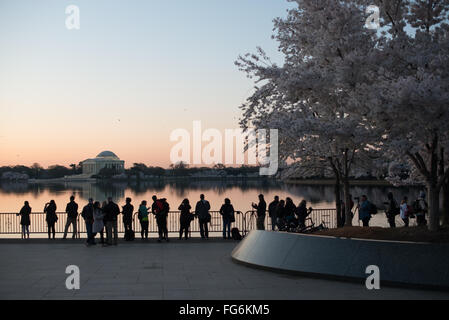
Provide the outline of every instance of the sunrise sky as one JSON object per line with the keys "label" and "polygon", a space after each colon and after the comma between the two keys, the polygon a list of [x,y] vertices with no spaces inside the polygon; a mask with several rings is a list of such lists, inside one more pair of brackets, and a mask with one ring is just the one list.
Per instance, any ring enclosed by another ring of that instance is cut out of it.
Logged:
{"label": "sunrise sky", "polygon": [[[167,167],[170,163],[169,154],[174,143],[169,141],[170,132],[178,127],[192,130],[192,121],[201,120],[204,128],[238,128],[239,106],[251,92],[253,83],[233,65],[238,55],[255,51],[256,46],[262,46],[270,56],[281,61],[276,42],[271,39],[274,17],[284,16],[290,4],[283,0],[173,0],[135,0],[131,1],[99,0],[52,0],[0,0],[0,165],[30,164],[37,162],[46,167],[55,164],[69,165],[96,156],[101,150],[112,150],[130,166],[135,162]],[[69,31],[65,25],[65,8],[72,3],[80,8],[81,29]]]}

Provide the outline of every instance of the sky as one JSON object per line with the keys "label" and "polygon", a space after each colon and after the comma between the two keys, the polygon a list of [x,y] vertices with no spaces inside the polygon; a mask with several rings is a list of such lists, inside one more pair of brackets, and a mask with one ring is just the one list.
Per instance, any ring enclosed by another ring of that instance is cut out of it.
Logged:
{"label": "sky", "polygon": [[[221,131],[238,127],[239,107],[251,93],[254,83],[233,64],[239,55],[255,51],[259,45],[277,62],[283,61],[273,38],[273,18],[286,16],[287,9],[293,5],[285,0],[171,0],[71,0],[0,0],[0,165],[30,165],[36,162],[45,167],[56,164],[67,165],[94,157],[103,150],[112,150],[129,166],[136,162],[165,167],[170,165],[170,149],[176,144],[168,139],[174,129],[182,128],[192,131],[193,121],[201,120],[203,128],[216,128]],[[80,30],[66,29],[66,9],[67,5],[77,5],[80,11]]]}

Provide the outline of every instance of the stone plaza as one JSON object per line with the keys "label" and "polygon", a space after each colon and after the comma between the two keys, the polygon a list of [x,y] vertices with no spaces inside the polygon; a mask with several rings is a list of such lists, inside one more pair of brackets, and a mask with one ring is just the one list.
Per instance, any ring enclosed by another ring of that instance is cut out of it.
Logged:
{"label": "stone plaza", "polygon": [[[139,240],[129,243],[122,242],[116,247],[87,247],[77,240],[72,240],[50,242],[45,239],[25,241],[0,239],[0,299],[123,299],[142,300],[146,299],[181,300],[263,300],[267,299],[284,300],[328,299],[449,299],[449,292],[429,291],[388,287],[370,291],[361,283],[352,283],[288,275],[250,268],[233,262],[230,255],[237,242],[214,239],[207,241],[193,239],[159,244],[153,240],[147,243]],[[77,265],[80,270],[80,290],[67,290],[65,283],[67,278],[66,269],[70,265]]]}

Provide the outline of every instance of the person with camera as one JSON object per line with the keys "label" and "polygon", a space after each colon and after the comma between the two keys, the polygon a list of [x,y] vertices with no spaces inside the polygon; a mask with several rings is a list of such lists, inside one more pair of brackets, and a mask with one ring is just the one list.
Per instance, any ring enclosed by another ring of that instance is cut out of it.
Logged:
{"label": "person with camera", "polygon": [[360,200],[360,203],[358,204],[359,214],[359,220],[361,220],[363,224],[363,227],[369,227],[369,223],[371,219],[372,209],[373,211],[373,205],[368,199],[366,195],[363,195]]}
{"label": "person with camera", "polygon": [[259,202],[258,204],[252,203],[252,206],[255,210],[256,208],[257,216],[257,230],[265,230],[265,221],[267,205],[264,199],[264,195],[260,194],[259,197]]}
{"label": "person with camera", "polygon": [[46,212],[46,220],[48,227],[48,238],[51,239],[51,233],[53,241],[55,238],[55,225],[58,220],[58,217],[56,213],[57,208],[56,204],[54,200],[49,201],[51,202],[45,204],[44,211],[45,214]]}

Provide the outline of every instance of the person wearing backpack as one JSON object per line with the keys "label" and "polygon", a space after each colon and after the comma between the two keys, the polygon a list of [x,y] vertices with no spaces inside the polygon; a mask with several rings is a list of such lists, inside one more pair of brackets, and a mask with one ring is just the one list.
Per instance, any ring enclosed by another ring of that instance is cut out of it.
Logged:
{"label": "person wearing backpack", "polygon": [[366,195],[361,196],[361,201],[359,205],[359,220],[361,220],[363,224],[363,227],[369,227],[369,223],[371,219],[371,213],[373,209],[371,202],[368,199]]}
{"label": "person wearing backpack", "polygon": [[209,237],[208,225],[211,221],[211,216],[209,212],[210,208],[210,204],[205,198],[204,194],[200,194],[200,201],[197,202],[195,209],[195,215],[198,217],[200,229],[200,234],[202,239],[208,239]]}
{"label": "person wearing backpack", "polygon": [[385,204],[387,205],[386,214],[388,222],[391,228],[395,228],[396,226],[396,216],[400,214],[400,209],[398,204],[396,200],[395,200],[392,192],[389,192],[387,198],[388,196],[388,200]]}
{"label": "person wearing backpack", "polygon": [[415,213],[417,221],[418,226],[426,226],[427,224],[426,216],[428,209],[428,205],[426,200],[426,196],[425,192],[421,191],[419,195],[419,197],[416,202],[416,207]]}
{"label": "person wearing backpack", "polygon": [[134,206],[131,204],[132,200],[131,198],[126,198],[126,204],[122,208],[123,222],[125,230],[125,233],[128,232],[132,231],[132,223],[134,210]]}
{"label": "person wearing backpack", "polygon": [[148,240],[149,226],[149,208],[147,208],[147,201],[143,200],[139,208],[138,214],[138,218],[141,226],[141,239],[144,240],[144,239]]}
{"label": "person wearing backpack", "polygon": [[156,216],[156,220],[158,228],[159,237],[158,242],[160,242],[165,239],[167,242],[169,241],[168,236],[167,222],[167,218],[169,211],[169,206],[166,200],[167,199],[159,199],[158,200],[156,196],[153,196],[152,213]]}
{"label": "person wearing backpack", "polygon": [[118,205],[114,203],[112,197],[108,197],[108,201],[107,205],[103,209],[105,214],[104,219],[106,223],[106,230],[107,242],[106,240],[107,245],[113,245],[118,246],[118,233],[117,224],[118,216],[120,213],[120,209]]}
{"label": "person wearing backpack", "polygon": [[403,221],[405,225],[405,227],[409,227],[410,218],[411,212],[411,208],[408,204],[408,198],[406,197],[405,196],[401,202],[400,209],[400,216]]}
{"label": "person wearing backpack", "polygon": [[184,233],[185,235],[185,239],[187,240],[189,236],[189,230],[191,222],[194,218],[193,214],[190,212],[191,208],[191,206],[188,199],[184,199],[180,206],[179,205],[178,210],[180,210],[180,225],[179,240],[181,240],[183,236]]}
{"label": "person wearing backpack", "polygon": [[236,221],[235,220],[235,211],[233,206],[231,203],[230,199],[226,198],[220,210],[220,214],[222,215],[223,227],[223,238],[226,239],[231,239],[231,224]]}

